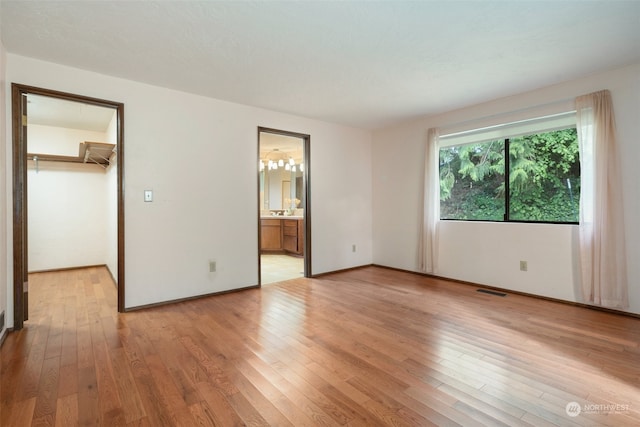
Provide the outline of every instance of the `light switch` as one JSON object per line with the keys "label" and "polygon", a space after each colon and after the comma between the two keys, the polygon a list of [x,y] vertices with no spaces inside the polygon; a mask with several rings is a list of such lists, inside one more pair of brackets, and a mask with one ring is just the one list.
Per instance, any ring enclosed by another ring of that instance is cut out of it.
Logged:
{"label": "light switch", "polygon": [[152,202],[153,200],[153,191],[151,190],[144,190],[144,201],[147,202]]}

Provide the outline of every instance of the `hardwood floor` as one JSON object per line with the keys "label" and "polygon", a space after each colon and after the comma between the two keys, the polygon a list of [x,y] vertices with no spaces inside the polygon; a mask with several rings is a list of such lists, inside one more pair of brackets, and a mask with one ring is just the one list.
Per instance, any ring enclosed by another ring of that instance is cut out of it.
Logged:
{"label": "hardwood floor", "polygon": [[122,314],[116,314],[116,291],[106,269],[90,269],[32,275],[30,287],[31,317],[23,330],[9,334],[1,350],[1,426],[53,425],[217,426],[250,425],[337,425],[350,426],[393,425],[485,425],[582,426],[587,425],[640,426],[640,320],[516,295],[501,297],[479,293],[473,287],[380,268],[370,267],[312,279],[301,279],[265,287]]}

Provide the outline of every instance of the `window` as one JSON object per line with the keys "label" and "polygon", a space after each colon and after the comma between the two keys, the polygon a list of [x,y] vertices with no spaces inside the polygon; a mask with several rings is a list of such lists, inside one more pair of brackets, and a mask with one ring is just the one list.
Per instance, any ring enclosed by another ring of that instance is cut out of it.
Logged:
{"label": "window", "polygon": [[[567,125],[568,116],[542,127],[539,120],[532,125],[543,130],[531,131],[532,123],[503,126],[498,132],[503,137],[495,138],[496,128],[491,128],[452,137],[442,136],[439,153],[440,177],[440,207],[441,219],[565,223],[578,223],[580,187],[580,171],[577,136],[575,123]],[[487,136],[495,137],[486,141]]]}

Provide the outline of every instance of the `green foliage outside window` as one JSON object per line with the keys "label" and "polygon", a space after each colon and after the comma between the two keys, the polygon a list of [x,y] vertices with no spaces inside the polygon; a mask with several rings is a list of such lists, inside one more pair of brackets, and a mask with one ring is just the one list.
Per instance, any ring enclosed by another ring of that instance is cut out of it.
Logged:
{"label": "green foliage outside window", "polygon": [[[580,182],[580,172],[577,136],[575,128],[536,134],[504,140],[440,148],[440,177],[441,219],[502,221],[504,220],[540,222],[578,222]],[[505,171],[505,150],[509,152],[509,170]],[[509,184],[509,200],[505,200],[506,187],[505,182],[507,176]],[[510,211],[505,215],[507,201]]]}

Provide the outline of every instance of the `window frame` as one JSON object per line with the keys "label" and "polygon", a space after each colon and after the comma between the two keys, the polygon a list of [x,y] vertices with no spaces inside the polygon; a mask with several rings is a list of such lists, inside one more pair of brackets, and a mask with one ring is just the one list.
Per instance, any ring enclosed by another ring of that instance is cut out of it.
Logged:
{"label": "window frame", "polygon": [[[510,201],[511,197],[510,178],[510,157],[509,152],[511,139],[521,136],[532,135],[576,128],[575,110],[562,113],[515,122],[464,131],[441,136],[438,145],[438,153],[444,148],[461,146],[486,142],[491,140],[504,142],[504,211],[502,220],[492,219],[472,219],[442,218],[442,213],[439,209],[439,221],[489,222],[496,223],[550,224],[555,225],[578,225],[580,221],[547,221],[514,219],[510,219]],[[442,139],[449,143],[442,144]],[[581,163],[579,155],[577,162]],[[438,181],[441,178],[438,172]],[[456,143],[457,139],[461,141]]]}

